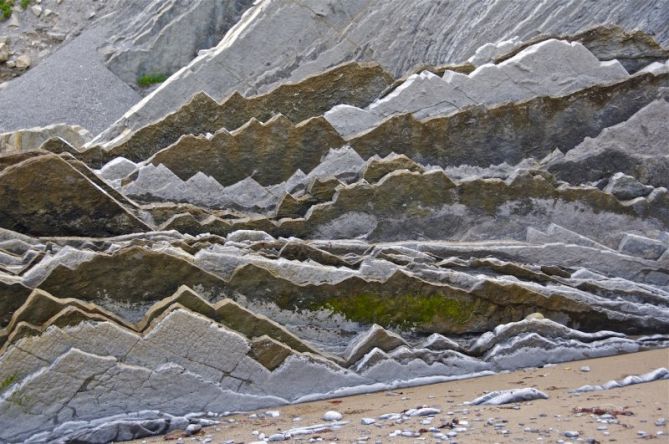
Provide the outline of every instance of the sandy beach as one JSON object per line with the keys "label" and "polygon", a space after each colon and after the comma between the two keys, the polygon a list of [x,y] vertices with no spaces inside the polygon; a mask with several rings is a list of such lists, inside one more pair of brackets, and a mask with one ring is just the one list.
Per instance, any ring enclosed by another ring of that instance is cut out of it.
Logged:
{"label": "sandy beach", "polygon": [[[181,432],[173,432],[165,436],[134,441],[140,443],[154,443],[165,442],[248,443],[296,428],[326,423],[322,418],[325,412],[334,410],[341,413],[346,424],[335,430],[327,430],[307,435],[292,436],[291,440],[309,442],[437,442],[434,433],[450,434],[451,442],[465,443],[582,442],[669,442],[669,431],[666,425],[656,425],[669,416],[669,379],[597,392],[574,394],[569,391],[587,384],[599,384],[669,366],[669,348],[639,353],[567,363],[541,368],[531,368],[508,373],[417,387],[286,406],[220,418],[220,425],[204,428],[190,437]],[[531,386],[547,394],[550,399],[495,406],[472,406],[464,404],[487,392]],[[418,416],[405,419],[378,419],[382,416],[424,406],[439,409],[440,413],[433,416]],[[373,418],[375,423],[363,426],[362,418]],[[601,409],[596,416],[587,409]],[[429,431],[436,427],[440,432]]]}

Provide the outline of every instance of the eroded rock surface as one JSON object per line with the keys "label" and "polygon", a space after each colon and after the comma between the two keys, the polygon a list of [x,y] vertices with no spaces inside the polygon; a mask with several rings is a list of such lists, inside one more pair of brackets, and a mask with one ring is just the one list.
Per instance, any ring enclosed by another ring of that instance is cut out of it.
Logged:
{"label": "eroded rock surface", "polygon": [[[203,88],[212,97],[219,100],[236,90],[245,95],[269,89],[280,81],[298,81],[309,75],[348,60],[375,61],[388,69],[393,75],[400,76],[418,65],[440,65],[463,62],[481,45],[517,35],[522,41],[537,33],[576,34],[601,24],[618,25],[626,29],[641,29],[665,46],[669,37],[666,27],[667,12],[661,0],[624,3],[615,1],[599,2],[594,8],[575,0],[562,3],[557,7],[549,2],[536,5],[521,1],[476,2],[472,4],[435,3],[428,1],[412,2],[409,8],[402,0],[378,0],[371,2],[349,2],[345,3],[314,1],[308,3],[266,0],[255,5],[212,51],[194,60],[186,69],[128,113],[101,136],[98,140],[111,140],[127,128],[135,129],[163,116]],[[483,16],[486,23],[496,23],[483,31],[478,24]],[[235,73],[222,79],[219,75],[222,69]],[[246,57],[249,48],[256,50],[254,57]]]}
{"label": "eroded rock surface", "polygon": [[134,84],[143,75],[172,74],[188,63],[202,50],[215,46],[224,35],[238,20],[246,9],[252,4],[252,0],[238,0],[223,3],[204,0],[188,1],[170,0],[166,2],[126,2],[116,7],[120,10],[119,17],[114,19],[114,27],[110,32],[109,43],[103,50],[108,68],[128,84]]}
{"label": "eroded rock surface", "polygon": [[[218,414],[467,376],[669,346],[669,200],[667,127],[669,78],[667,10],[661,1],[532,3],[523,1],[445,2],[383,0],[354,2],[264,0],[259,2],[128,2],[104,22],[123,37],[106,46],[109,66],[129,81],[136,70],[181,69],[92,142],[75,127],[59,126],[15,132],[0,141],[0,442],[119,441],[209,425]],[[543,398],[545,394],[527,390],[488,394],[474,403],[501,403]],[[246,7],[248,11],[215,46],[189,62],[187,54],[213,43]],[[180,46],[168,44],[182,34]]]}
{"label": "eroded rock surface", "polygon": [[50,154],[41,154],[25,160],[14,158],[15,163],[4,167],[0,173],[0,190],[1,196],[0,223],[2,227],[30,234],[45,235],[84,235],[101,236],[145,231],[149,228],[119,202],[99,188],[75,168],[60,157]]}

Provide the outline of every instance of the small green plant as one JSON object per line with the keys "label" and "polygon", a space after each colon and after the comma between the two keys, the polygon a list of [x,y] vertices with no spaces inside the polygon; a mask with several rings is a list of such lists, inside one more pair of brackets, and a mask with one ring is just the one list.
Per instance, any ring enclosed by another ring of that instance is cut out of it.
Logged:
{"label": "small green plant", "polygon": [[14,3],[14,0],[0,0],[0,18],[4,20],[5,20],[11,17],[12,13],[12,7]]}
{"label": "small green plant", "polygon": [[17,375],[13,374],[4,379],[5,380],[0,381],[0,392],[4,391],[7,388],[13,384],[17,379]]}
{"label": "small green plant", "polygon": [[[15,4],[15,0],[0,0],[0,20],[6,20],[10,18],[12,14],[12,8]],[[29,6],[32,0],[19,0],[20,7],[24,10]]]}
{"label": "small green plant", "polygon": [[137,85],[140,87],[147,87],[156,84],[164,82],[168,77],[167,75],[158,73],[152,74],[145,74],[141,76],[137,79]]}

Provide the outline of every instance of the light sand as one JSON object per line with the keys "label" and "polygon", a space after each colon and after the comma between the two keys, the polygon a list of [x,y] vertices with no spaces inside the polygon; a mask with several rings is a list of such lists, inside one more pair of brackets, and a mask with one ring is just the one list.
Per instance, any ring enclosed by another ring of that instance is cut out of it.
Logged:
{"label": "light sand", "polygon": [[[439,426],[457,418],[461,425],[466,422],[467,431],[460,431],[454,441],[461,443],[513,443],[577,441],[564,436],[564,431],[579,431],[582,443],[591,438],[601,443],[612,442],[623,443],[644,442],[669,443],[669,426],[655,426],[657,418],[669,418],[669,381],[665,380],[598,392],[575,395],[568,391],[586,384],[600,384],[634,374],[642,374],[660,367],[669,367],[669,348],[639,353],[560,364],[555,367],[526,369],[510,373],[398,390],[393,392],[383,392],[287,406],[271,409],[280,411],[280,417],[251,418],[247,413],[221,419],[220,425],[203,429],[197,436],[184,438],[184,442],[203,442],[222,443],[229,440],[238,443],[258,440],[251,432],[256,431],[269,435],[291,428],[323,423],[322,416],[328,410],[338,410],[349,423],[338,430],[296,437],[292,441],[309,442],[309,438],[320,437],[325,442],[357,442],[359,438],[369,437],[368,442],[436,442],[431,433],[424,430],[419,438],[388,437],[395,430],[417,431]],[[502,406],[469,406],[462,404],[490,391],[533,386],[549,395],[549,399]],[[430,424],[420,424],[427,418],[412,418],[399,424],[389,421],[378,421],[373,425],[361,425],[361,418],[375,418],[386,413],[396,413],[423,405],[441,409],[441,413],[435,416]],[[573,409],[581,407],[632,411],[632,416],[618,416],[619,424],[601,424],[594,415],[573,413]],[[173,433],[167,436],[134,441],[151,443],[172,442],[183,433]],[[651,435],[644,439],[638,435],[639,430]],[[582,366],[590,366],[591,372],[580,371]],[[451,429],[443,428],[442,433],[449,433]],[[607,426],[606,432],[596,428]],[[663,431],[664,435],[656,436],[657,431]]]}

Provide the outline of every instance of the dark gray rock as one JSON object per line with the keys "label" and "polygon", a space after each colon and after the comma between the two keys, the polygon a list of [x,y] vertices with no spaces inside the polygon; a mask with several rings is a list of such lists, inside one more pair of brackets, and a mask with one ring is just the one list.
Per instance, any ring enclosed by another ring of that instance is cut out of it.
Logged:
{"label": "dark gray rock", "polygon": [[640,109],[624,121],[604,129],[596,136],[587,138],[562,156],[557,156],[547,161],[546,168],[560,179],[573,183],[595,182],[620,172],[633,177],[645,184],[668,187],[669,183],[669,127],[666,123],[669,110],[665,89],[659,89],[660,97]]}

